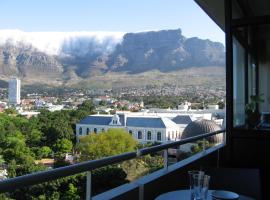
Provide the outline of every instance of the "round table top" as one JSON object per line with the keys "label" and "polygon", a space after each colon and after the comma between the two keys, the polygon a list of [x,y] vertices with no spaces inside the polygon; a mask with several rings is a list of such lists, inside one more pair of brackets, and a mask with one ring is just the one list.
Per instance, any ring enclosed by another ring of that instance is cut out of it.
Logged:
{"label": "round table top", "polygon": [[[176,191],[168,192],[161,195],[156,198],[155,200],[180,200],[178,199],[185,200],[190,200],[190,190],[178,190]],[[254,200],[254,199],[243,195],[239,195],[239,200]],[[212,200],[211,193],[215,190],[210,190],[209,189],[208,194],[207,200]]]}

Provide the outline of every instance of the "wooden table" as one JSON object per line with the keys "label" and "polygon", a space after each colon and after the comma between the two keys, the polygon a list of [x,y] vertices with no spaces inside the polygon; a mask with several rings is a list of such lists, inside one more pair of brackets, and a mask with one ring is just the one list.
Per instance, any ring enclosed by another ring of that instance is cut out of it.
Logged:
{"label": "wooden table", "polygon": [[[190,190],[178,190],[176,191],[168,192],[161,195],[156,198],[155,200],[190,200]],[[239,200],[255,200],[255,199],[242,195],[239,195]],[[215,190],[209,190],[207,200],[212,200],[211,193]]]}

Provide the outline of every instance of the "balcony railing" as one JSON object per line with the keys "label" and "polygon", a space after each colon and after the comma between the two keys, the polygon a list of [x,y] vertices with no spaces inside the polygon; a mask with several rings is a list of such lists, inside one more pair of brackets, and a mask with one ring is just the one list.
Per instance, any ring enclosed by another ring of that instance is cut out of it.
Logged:
{"label": "balcony railing", "polygon": [[86,195],[86,199],[91,199],[91,171],[99,168],[129,160],[140,157],[145,155],[154,153],[164,151],[164,170],[169,170],[168,161],[168,149],[171,148],[200,140],[204,140],[209,137],[219,134],[223,133],[223,142],[217,145],[206,150],[205,146],[203,146],[203,151],[194,155],[171,166],[172,168],[176,165],[183,164],[187,162],[191,162],[204,156],[212,152],[217,150],[222,147],[226,144],[225,129],[217,131],[192,137],[178,141],[163,144],[138,150],[135,152],[130,152],[104,158],[97,160],[93,160],[58,168],[26,175],[8,179],[0,182],[0,192],[2,193],[12,191],[19,188],[38,184],[77,174],[85,172],[87,173]]}

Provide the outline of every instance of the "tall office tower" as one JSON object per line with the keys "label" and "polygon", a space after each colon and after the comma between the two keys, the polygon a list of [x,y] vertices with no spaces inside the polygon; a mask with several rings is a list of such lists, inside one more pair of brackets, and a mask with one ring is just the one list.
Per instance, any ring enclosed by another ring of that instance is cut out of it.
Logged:
{"label": "tall office tower", "polygon": [[20,104],[20,95],[21,83],[19,79],[15,77],[12,77],[9,81],[9,94],[8,99],[9,97],[9,103],[15,105]]}

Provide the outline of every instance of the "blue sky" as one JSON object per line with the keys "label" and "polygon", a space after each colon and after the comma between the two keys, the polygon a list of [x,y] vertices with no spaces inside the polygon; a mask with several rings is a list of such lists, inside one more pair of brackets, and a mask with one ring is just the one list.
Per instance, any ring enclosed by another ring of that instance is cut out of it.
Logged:
{"label": "blue sky", "polygon": [[19,29],[25,31],[105,31],[112,31],[135,32],[149,30],[174,29],[181,28],[184,35],[188,37],[197,36],[201,38],[207,38],[224,43],[224,33],[201,9],[193,0],[0,0],[0,29]]}

